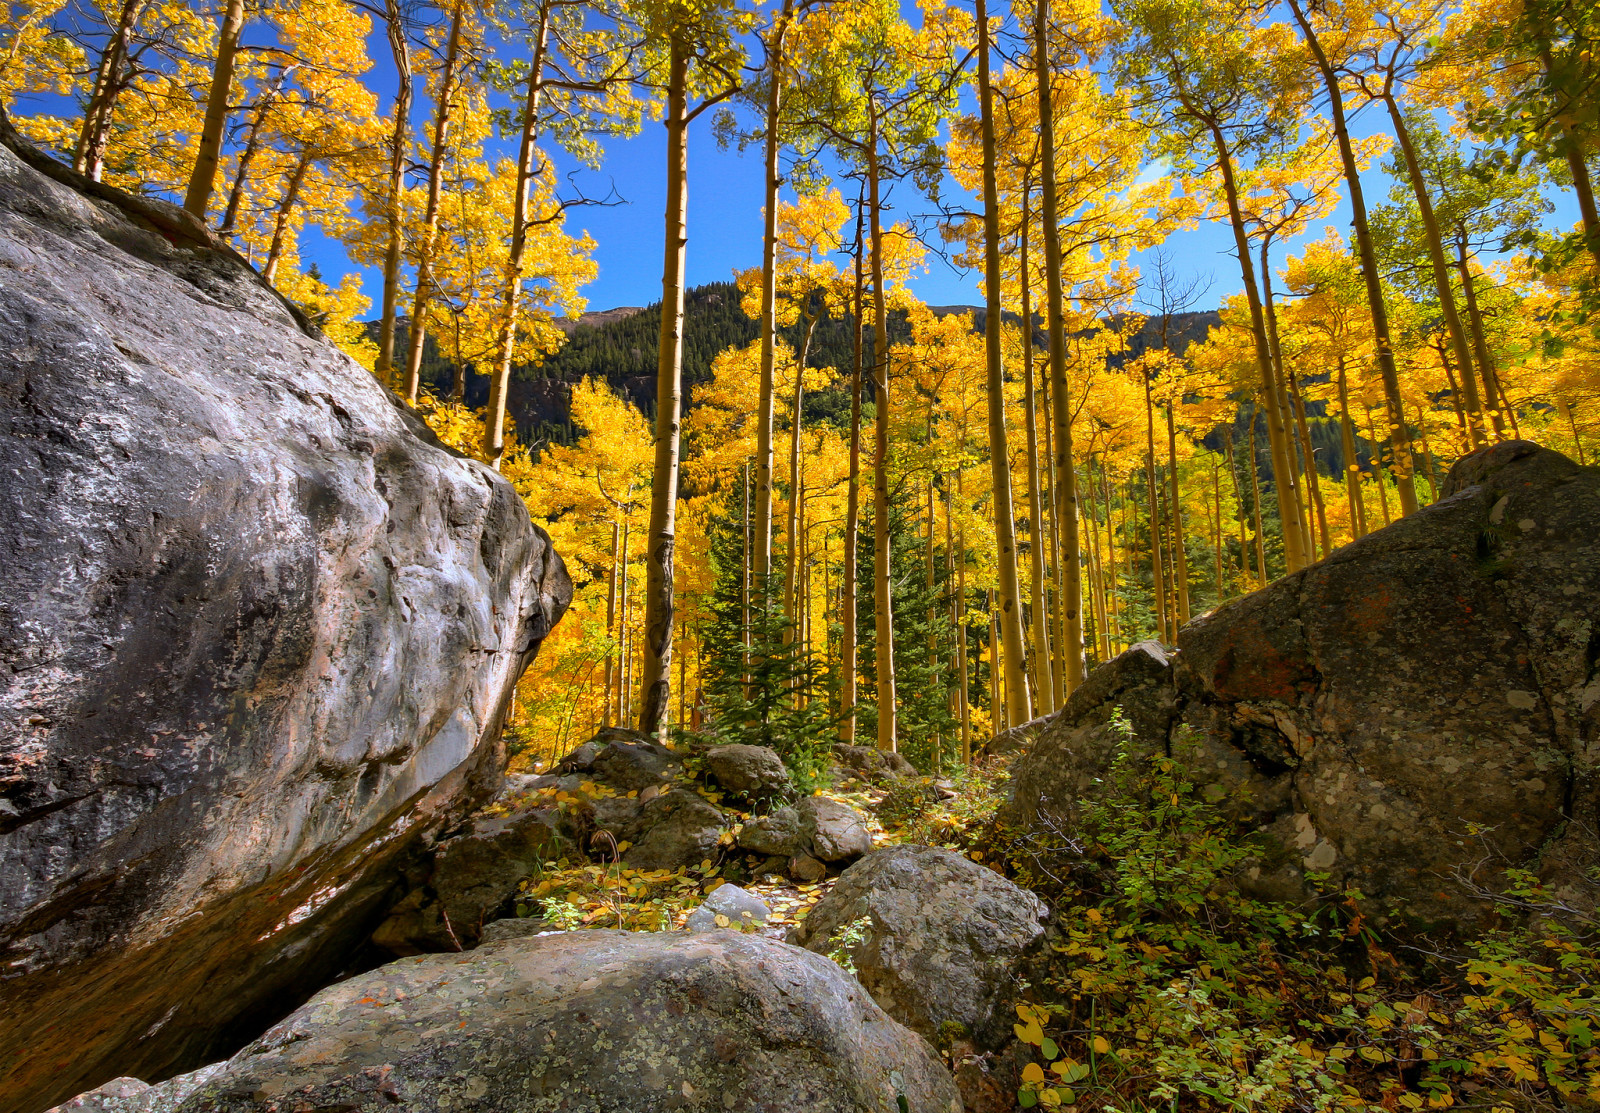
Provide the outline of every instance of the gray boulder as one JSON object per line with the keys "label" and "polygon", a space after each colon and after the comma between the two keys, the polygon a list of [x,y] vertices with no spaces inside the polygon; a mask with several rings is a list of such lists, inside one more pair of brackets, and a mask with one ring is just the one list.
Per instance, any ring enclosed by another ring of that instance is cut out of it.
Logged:
{"label": "gray boulder", "polygon": [[787,769],[777,752],[767,747],[733,744],[712,746],[705,752],[704,761],[706,771],[722,788],[753,801],[793,798],[794,787]]}
{"label": "gray boulder", "polygon": [[506,816],[478,816],[463,833],[441,841],[435,848],[429,880],[399,901],[373,935],[373,942],[396,955],[455,950],[475,945],[486,922],[504,915],[522,880],[539,871],[544,861],[559,857],[568,841],[562,837],[560,815],[554,808],[527,808]]}
{"label": "gray boulder", "polygon": [[443,448],[422,422],[185,213],[81,179],[18,139],[0,114],[0,562],[0,944],[0,1060],[7,1068],[0,1109],[36,1111],[116,1076],[162,1077],[202,1064],[339,972],[392,892],[403,859],[497,791],[505,761],[499,735],[514,683],[571,597],[566,571],[516,493],[498,473]]}
{"label": "gray boulder", "polygon": [[586,930],[482,946],[466,954],[404,959],[329,987],[238,1055],[181,1107],[183,1113],[268,1113],[273,1110],[363,1108],[397,1104],[416,1113],[541,1113],[576,1109],[641,1113],[704,1109],[743,1113],[789,1110],[813,1113],[961,1113],[955,1083],[927,1043],[886,1016],[854,980],[822,956],[767,938],[728,931],[694,934]]}
{"label": "gray boulder", "polygon": [[845,768],[855,774],[871,780],[890,780],[901,777],[914,777],[918,775],[914,766],[898,752],[881,750],[874,747],[835,743],[833,750],[836,760]]}
{"label": "gray boulder", "polygon": [[1307,871],[1321,871],[1368,894],[1376,920],[1471,931],[1492,908],[1476,889],[1498,885],[1506,867],[1535,870],[1566,901],[1593,903],[1584,873],[1600,863],[1600,782],[1593,759],[1600,736],[1600,472],[1527,442],[1506,442],[1464,457],[1451,471],[1441,500],[1264,589],[1194,620],[1179,633],[1176,658],[1141,646],[1094,672],[1013,768],[1013,798],[1001,818],[1036,833],[1073,834],[1079,822],[1078,803],[1093,787],[1113,751],[1105,720],[1120,705],[1133,723],[1138,751],[1180,753],[1245,831],[1255,831],[1265,851],[1239,882],[1257,895],[1293,899],[1304,895]]}
{"label": "gray boulder", "polygon": [[826,797],[812,796],[801,800],[796,809],[799,815],[802,843],[809,848],[813,856],[825,862],[835,863],[854,859],[872,850],[873,842],[865,817],[849,806]]}
{"label": "gray boulder", "polygon": [[800,814],[797,808],[786,806],[744,823],[737,837],[737,844],[741,850],[777,857],[789,857],[800,851],[803,845]]}
{"label": "gray boulder", "polygon": [[839,946],[839,937],[852,924],[860,922],[864,939],[849,949],[859,980],[889,1015],[938,1044],[947,1045],[955,1038],[968,1038],[981,1047],[999,1047],[1009,1039],[1019,973],[1030,950],[1042,939],[1049,913],[1038,897],[995,872],[949,850],[925,846],[897,846],[873,852],[843,872],[830,893],[788,934],[788,941],[825,954]]}
{"label": "gray boulder", "polygon": [[727,828],[727,815],[695,792],[675,790],[654,798],[643,806],[640,823],[643,832],[636,843],[624,852],[623,858],[631,867],[648,870],[675,869],[717,857],[720,838]]}
{"label": "gray boulder", "polygon": [[641,791],[670,782],[683,772],[683,762],[679,755],[661,744],[644,736],[635,739],[611,741],[598,751],[591,765],[595,777],[619,791]]}
{"label": "gray boulder", "polygon": [[725,916],[732,927],[743,928],[764,925],[771,914],[769,906],[758,897],[744,889],[731,883],[724,883],[706,897],[702,904],[691,913],[686,922],[686,930],[693,932],[717,930],[716,916]]}

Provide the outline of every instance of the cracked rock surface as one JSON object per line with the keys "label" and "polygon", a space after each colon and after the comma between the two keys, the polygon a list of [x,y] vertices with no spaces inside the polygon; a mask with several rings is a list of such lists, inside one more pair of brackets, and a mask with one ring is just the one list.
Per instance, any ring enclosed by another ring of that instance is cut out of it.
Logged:
{"label": "cracked rock surface", "polygon": [[497,789],[505,760],[498,733],[512,685],[571,596],[565,569],[511,487],[492,471],[443,449],[419,421],[181,211],[83,182],[19,141],[0,114],[0,558],[0,1049],[0,1112],[29,1113],[121,1075],[159,1080],[229,1053],[339,972],[394,888],[398,857]]}
{"label": "cracked rock surface", "polygon": [[1293,899],[1303,895],[1308,870],[1360,887],[1381,913],[1423,926],[1471,929],[1491,912],[1476,886],[1496,886],[1508,867],[1534,869],[1567,900],[1584,901],[1581,872],[1600,861],[1600,805],[1595,777],[1600,748],[1600,472],[1527,442],[1513,441],[1476,452],[1454,465],[1440,501],[1264,589],[1196,619],[1180,631],[1176,653],[1151,644],[1136,646],[1093,673],[1015,766],[1008,820],[1069,835],[1079,820],[1079,802],[1108,767],[1116,743],[1107,721],[1119,706],[1132,724],[1137,749],[1173,753],[1179,746],[1214,797],[1267,848],[1240,883],[1263,896]]}

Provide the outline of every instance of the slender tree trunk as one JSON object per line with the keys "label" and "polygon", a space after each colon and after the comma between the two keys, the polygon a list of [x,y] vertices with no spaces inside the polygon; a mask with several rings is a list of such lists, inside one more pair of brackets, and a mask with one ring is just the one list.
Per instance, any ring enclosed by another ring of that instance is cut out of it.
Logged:
{"label": "slender tree trunk", "polygon": [[1224,528],[1220,486],[1220,464],[1214,457],[1213,462],[1213,489],[1215,512],[1215,568],[1216,598],[1218,605],[1222,602],[1224,594],[1223,554],[1224,544]]}
{"label": "slender tree trunk", "polygon": [[312,161],[312,152],[304,148],[288,181],[284,195],[275,218],[274,230],[266,260],[261,273],[264,281],[271,285],[275,283],[277,271],[287,244],[288,227],[293,208],[298,202],[303,183]]}
{"label": "slender tree trunk", "polygon": [[1322,554],[1324,558],[1331,552],[1332,547],[1313,448],[1309,433],[1304,400],[1300,391],[1296,374],[1291,370],[1286,373],[1291,404],[1293,408],[1303,457],[1305,461],[1305,482],[1321,538]]}
{"label": "slender tree trunk", "polygon": [[1180,495],[1180,484],[1177,466],[1175,426],[1173,412],[1175,401],[1169,401],[1166,409],[1166,423],[1168,436],[1173,565],[1173,576],[1176,586],[1176,610],[1173,627],[1173,641],[1176,642],[1178,629],[1190,619],[1187,558]]}
{"label": "slender tree trunk", "polygon": [[1168,623],[1168,593],[1166,585],[1159,509],[1160,503],[1155,458],[1154,406],[1150,376],[1147,369],[1142,376],[1144,388],[1146,415],[1146,477],[1152,577],[1152,591],[1154,596],[1158,636],[1163,643],[1173,642],[1173,632]]}
{"label": "slender tree trunk", "polygon": [[[606,617],[608,639],[615,639],[618,597],[620,523],[614,519],[612,523],[611,558]],[[612,709],[612,695],[616,682],[616,649],[614,644],[608,648],[605,667],[606,703],[604,725],[608,727],[613,724]]]}
{"label": "slender tree trunk", "polygon": [[[1275,373],[1263,308],[1255,276],[1234,171],[1232,153],[1219,125],[1208,123],[1216,150],[1250,314],[1265,414],[1275,490],[1278,498],[1286,559],[1289,571],[1295,571],[1307,563],[1307,540],[1298,526],[1298,496],[1293,481],[1292,453],[1288,441],[1282,392]],[[1263,565],[1263,584],[1267,576]]]}
{"label": "slender tree trunk", "polygon": [[619,590],[619,610],[618,645],[619,661],[617,673],[616,708],[615,722],[619,724],[629,721],[628,711],[631,689],[632,668],[631,635],[631,619],[633,612],[629,590],[629,569],[631,530],[631,523],[624,522],[621,557],[621,582]]}
{"label": "slender tree trunk", "polygon": [[[521,123],[512,219],[512,234],[507,257],[495,361],[485,422],[483,454],[490,466],[498,469],[505,450],[504,422],[516,346],[522,280],[525,267],[530,224],[529,205],[539,123],[539,107],[543,86],[551,0],[541,0],[538,10],[537,33],[528,75]],[[669,191],[672,187],[672,127],[669,121]],[[672,204],[681,199],[669,192],[668,201],[669,236]],[[658,395],[658,413],[665,399]],[[663,322],[669,314],[663,302]],[[670,644],[670,614],[666,640]]]}
{"label": "slender tree trunk", "polygon": [[770,571],[772,544],[772,484],[776,334],[776,294],[777,214],[781,181],[779,162],[784,39],[793,13],[794,0],[784,0],[767,46],[769,78],[764,139],[764,178],[765,194],[760,331],[760,376],[757,421],[757,480],[755,534],[755,574],[763,584]]}
{"label": "slender tree trunk", "polygon": [[1049,0],[1037,0],[1033,14],[1033,44],[1037,86],[1042,185],[1042,226],[1046,266],[1046,313],[1050,360],[1050,385],[1054,420],[1053,471],[1054,517],[1060,537],[1059,558],[1062,582],[1057,604],[1064,630],[1055,650],[1065,665],[1057,707],[1084,679],[1079,527],[1077,512],[1078,494],[1074,467],[1070,404],[1066,373],[1063,284],[1052,82],[1047,31]]}
{"label": "slender tree trunk", "polygon": [[1366,406],[1369,441],[1372,447],[1373,469],[1380,498],[1380,506],[1385,527],[1392,523],[1387,497],[1387,486],[1381,458],[1381,442],[1378,441],[1374,418],[1370,406]]}
{"label": "slender tree trunk", "polygon": [[1345,461],[1345,483],[1351,518],[1352,541],[1360,539],[1368,533],[1364,501],[1360,481],[1360,467],[1353,422],[1350,416],[1350,403],[1348,391],[1346,362],[1341,354],[1338,361],[1337,383],[1341,413],[1341,444]]}
{"label": "slender tree trunk", "polygon": [[1224,426],[1224,439],[1226,458],[1236,505],[1236,518],[1239,534],[1239,562],[1240,582],[1249,565],[1249,552],[1246,534],[1246,519],[1241,487],[1233,448],[1232,425]]}
{"label": "slender tree trunk", "polygon": [[687,100],[688,48],[675,37],[671,46],[666,118],[667,136],[667,190],[657,385],[655,449],[647,571],[644,657],[638,730],[649,735],[663,731],[669,694],[674,599],[673,588],[685,285],[687,184]]}
{"label": "slender tree trunk", "polygon": [[217,52],[195,161],[185,195],[184,208],[203,223],[214,187],[219,166],[224,131],[226,127],[236,54],[244,22],[244,0],[227,0],[219,33]]}
{"label": "slender tree trunk", "polygon": [[[1295,410],[1289,375],[1283,358],[1277,325],[1270,259],[1271,234],[1263,238],[1261,250],[1261,274],[1263,310],[1277,391],[1289,422],[1294,422]],[[1303,542],[1305,559],[1308,563],[1316,559],[1315,537],[1311,527],[1309,509],[1309,490],[1302,501],[1301,492],[1307,485],[1311,465],[1309,443],[1301,443],[1299,454],[1292,443],[1288,452],[1291,471],[1291,486],[1295,494],[1294,506],[1298,528]],[[1292,430],[1288,434],[1292,441],[1295,435]]]}
{"label": "slender tree trunk", "polygon": [[1250,470],[1253,501],[1254,548],[1260,585],[1264,587],[1269,580],[1264,551],[1264,539],[1259,481],[1259,451],[1255,425],[1256,413],[1253,409],[1251,417],[1250,428],[1251,451],[1250,456]]}
{"label": "slender tree trunk", "polygon": [[[1060,707],[1065,703],[1067,665],[1060,650],[1066,641],[1067,621],[1061,600],[1065,598],[1063,548],[1057,510],[1059,503],[1055,493],[1053,467],[1045,467],[1043,471],[1044,493],[1043,505],[1048,519],[1049,539],[1048,577],[1053,590],[1054,607],[1047,606],[1047,622],[1054,651],[1048,654],[1053,706]],[[1040,384],[1044,397],[1043,413],[1044,417],[1043,443],[1049,451],[1055,443],[1052,393],[1049,376],[1041,376]]]}
{"label": "slender tree trunk", "polygon": [[401,0],[385,0],[386,29],[397,74],[389,174],[385,202],[386,207],[387,243],[384,260],[378,352],[373,371],[380,382],[393,387],[396,320],[401,278],[400,272],[404,239],[403,230],[402,195],[409,151],[409,121],[412,97],[412,75],[408,40]]}
{"label": "slender tree trunk", "polygon": [[1021,594],[1016,559],[1015,512],[1012,493],[1009,441],[1006,425],[1002,339],[1002,305],[999,210],[993,94],[989,62],[990,43],[986,0],[975,0],[977,59],[983,162],[985,260],[987,404],[999,588],[998,622],[1002,641],[1008,720],[1016,725],[1032,719],[1027,677]]}
{"label": "slender tree trunk", "polygon": [[743,506],[743,550],[741,588],[741,608],[742,682],[746,699],[751,697],[751,654],[753,635],[751,620],[752,584],[752,549],[753,543],[752,512],[751,467],[749,460],[744,463],[742,492]]}
{"label": "slender tree trunk", "polygon": [[[1109,582],[1106,586],[1108,615],[1108,630],[1115,635],[1118,643],[1127,646],[1127,641],[1123,629],[1117,592],[1118,586],[1118,570],[1116,550],[1116,524],[1110,483],[1103,455],[1101,461],[1101,490],[1106,511],[1106,528]],[[1108,658],[1114,654],[1115,645],[1108,645]]]}
{"label": "slender tree trunk", "polygon": [[869,109],[868,187],[875,320],[873,364],[875,400],[874,522],[874,573],[875,637],[879,749],[897,750],[897,697],[893,655],[893,634],[891,544],[889,524],[889,467],[891,404],[880,188],[880,161],[877,108],[874,103]]}
{"label": "slender tree trunk", "polygon": [[1029,482],[1030,555],[1033,658],[1036,673],[1035,694],[1039,705],[1035,710],[1040,715],[1053,713],[1055,706],[1046,621],[1045,588],[1045,540],[1036,399],[1035,365],[1030,273],[1028,190],[1025,185],[1021,218],[1019,262],[1023,341],[1024,401]]}
{"label": "slender tree trunk", "polygon": [[459,54],[461,30],[466,5],[464,0],[456,0],[438,82],[425,214],[416,285],[410,318],[404,388],[406,399],[411,406],[417,405],[420,388],[421,365],[426,334],[426,315],[435,284],[433,264],[437,243],[444,163],[451,122],[455,72]]}
{"label": "slender tree trunk", "polygon": [[857,541],[859,532],[862,429],[864,276],[863,271],[863,223],[861,207],[858,203],[854,248],[853,327],[853,358],[851,384],[851,410],[848,476],[842,562],[841,603],[841,715],[840,738],[847,744],[853,744],[856,728],[857,671]]}
{"label": "slender tree trunk", "polygon": [[[786,644],[793,640],[798,612],[795,596],[797,549],[796,541],[801,508],[798,503],[796,494],[800,489],[801,457],[801,425],[803,414],[803,376],[811,340],[819,314],[806,316],[804,339],[797,356],[789,447],[789,485],[791,493],[786,535],[788,546],[785,564],[785,610],[788,626],[783,639]],[[757,555],[759,560],[760,547],[758,534]],[[770,516],[770,478],[768,511]]]}
{"label": "slender tree trunk", "polygon": [[283,67],[257,103],[245,142],[240,152],[224,215],[217,231],[223,235],[232,235],[235,231],[249,172],[262,146],[262,131],[267,117],[289,75],[296,67],[291,65]]}
{"label": "slender tree trunk", "polygon": [[1428,439],[1425,421],[1426,415],[1422,404],[1417,405],[1418,420],[1417,428],[1423,460],[1427,466],[1431,495],[1429,502],[1437,502],[1440,483],[1436,459],[1431,451]]}
{"label": "slender tree trunk", "polygon": [[1300,0],[1290,0],[1290,8],[1323,78],[1335,135],[1339,147],[1352,213],[1352,225],[1371,315],[1378,362],[1387,404],[1390,435],[1402,515],[1413,513],[1417,508],[1413,474],[1414,465],[1385,302],[1373,239],[1370,231],[1363,189],[1345,117],[1342,92],[1335,72],[1313,28],[1303,12]]}
{"label": "slender tree trunk", "polygon": [[1386,88],[1384,98],[1420,216],[1441,309],[1466,389],[1466,406],[1469,416],[1469,437],[1473,448],[1483,447],[1486,442],[1482,421],[1482,409],[1472,371],[1472,358],[1466,333],[1456,304],[1439,225],[1416,152],[1402,111],[1392,89]]}
{"label": "slender tree trunk", "polygon": [[[957,575],[956,616],[957,638],[957,665],[959,680],[957,687],[958,705],[961,728],[961,762],[963,767],[970,766],[972,760],[970,690],[968,650],[968,630],[966,618],[966,550],[963,530],[957,534],[956,549]],[[960,487],[958,470],[958,492]]]}
{"label": "slender tree trunk", "polygon": [[1456,268],[1461,281],[1477,361],[1483,375],[1486,400],[1491,408],[1491,417],[1496,439],[1505,439],[1506,425],[1502,415],[1510,410],[1499,387],[1495,365],[1487,345],[1487,338],[1478,301],[1465,236],[1459,233],[1456,237]]}
{"label": "slender tree trunk", "polygon": [[119,11],[118,22],[102,54],[75,152],[74,167],[94,181],[101,180],[116,103],[129,80],[124,68],[128,58],[132,36],[145,5],[145,0],[125,0]]}

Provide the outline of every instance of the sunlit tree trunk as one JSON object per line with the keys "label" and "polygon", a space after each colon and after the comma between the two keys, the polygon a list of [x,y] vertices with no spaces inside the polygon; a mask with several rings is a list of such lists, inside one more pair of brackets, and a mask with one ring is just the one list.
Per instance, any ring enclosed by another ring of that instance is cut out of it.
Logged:
{"label": "sunlit tree trunk", "polygon": [[413,305],[410,317],[406,368],[403,381],[407,402],[415,407],[419,397],[421,368],[426,330],[426,316],[434,285],[433,264],[437,243],[444,164],[452,115],[455,72],[459,53],[461,28],[465,9],[465,0],[457,0],[453,11],[438,83],[426,204]]}
{"label": "sunlit tree trunk", "polygon": [[287,242],[287,234],[292,211],[298,202],[305,178],[312,162],[312,152],[308,149],[303,149],[288,180],[285,192],[275,217],[273,234],[261,275],[270,286],[275,283],[276,276]]}
{"label": "sunlit tree trunk", "polygon": [[847,744],[854,743],[856,726],[857,676],[857,542],[859,530],[862,429],[864,276],[863,271],[863,222],[861,209],[858,204],[854,244],[853,331],[849,464],[842,560],[840,607],[841,636],[840,737]]}
{"label": "sunlit tree trunk", "polygon": [[382,275],[381,315],[374,373],[381,383],[394,386],[394,350],[404,237],[403,230],[402,195],[409,151],[409,121],[412,97],[412,73],[405,17],[400,0],[385,0],[386,31],[396,69],[397,83],[393,109],[389,174],[385,198],[385,216],[387,239]]}
{"label": "sunlit tree trunk", "polygon": [[265,121],[289,76],[296,67],[291,65],[282,68],[257,103],[244,144],[239,155],[223,218],[218,228],[219,234],[228,235],[234,234],[250,170],[262,146],[262,133]]}
{"label": "sunlit tree trunk", "polygon": [[1066,377],[1063,287],[1052,78],[1047,31],[1049,0],[1037,0],[1033,14],[1033,47],[1037,89],[1041,164],[1042,226],[1046,267],[1046,313],[1050,360],[1050,383],[1054,422],[1052,484],[1055,501],[1053,510],[1060,539],[1059,556],[1062,583],[1057,603],[1063,629],[1055,650],[1065,666],[1057,706],[1084,681],[1081,583],[1076,478],[1073,460],[1071,417]]}
{"label": "sunlit tree trunk", "polygon": [[756,429],[757,443],[754,574],[763,585],[769,573],[772,547],[772,487],[776,333],[776,297],[777,213],[781,183],[779,162],[784,40],[793,12],[794,0],[784,0],[767,44],[768,80],[764,143],[764,187],[765,193],[760,324],[760,375]]}
{"label": "sunlit tree trunk", "polygon": [[1259,582],[1262,587],[1269,581],[1264,551],[1264,539],[1259,480],[1259,452],[1256,431],[1256,412],[1253,408],[1250,421],[1250,470],[1253,504],[1254,549]]}
{"label": "sunlit tree trunk", "polygon": [[1025,185],[1021,218],[1019,259],[1023,341],[1024,407],[1027,446],[1030,541],[1032,662],[1035,676],[1036,714],[1048,714],[1055,709],[1051,672],[1045,600],[1045,542],[1040,465],[1030,271],[1028,190]]}
{"label": "sunlit tree trunk", "polygon": [[[799,521],[801,508],[795,495],[800,489],[801,461],[801,436],[804,391],[803,378],[811,342],[820,312],[806,315],[803,340],[797,355],[794,383],[794,393],[790,427],[789,459],[788,464],[790,498],[786,537],[788,549],[785,560],[785,610],[787,625],[784,635],[785,644],[792,642],[799,613],[796,596],[798,547],[796,541],[800,527]],[[759,532],[755,555],[760,556]],[[770,489],[768,511],[770,519]],[[756,526],[759,531],[759,513]]]}
{"label": "sunlit tree trunk", "polygon": [[1155,409],[1149,372],[1142,373],[1146,415],[1146,476],[1152,579],[1158,635],[1162,642],[1171,643],[1174,633],[1168,623],[1168,592],[1166,586],[1159,507],[1161,502],[1159,494],[1155,458]]}
{"label": "sunlit tree trunk", "polygon": [[[528,210],[537,152],[539,114],[549,28],[550,0],[542,0],[538,9],[537,31],[526,86],[521,124],[512,217],[512,232],[505,268],[495,360],[485,421],[483,456],[497,470],[505,450],[504,424],[517,338],[522,280],[525,268],[531,218]],[[672,184],[671,142],[672,126],[669,120],[669,192]],[[681,204],[681,196],[668,192],[668,220],[675,199]],[[665,641],[670,644],[670,617]],[[658,412],[665,400],[658,395]],[[664,302],[663,321],[668,316]]]}
{"label": "sunlit tree trunk", "polygon": [[224,131],[226,126],[236,57],[244,21],[244,0],[227,0],[219,32],[217,49],[195,161],[186,190],[184,208],[203,223],[214,188],[219,165]]}
{"label": "sunlit tree trunk", "polygon": [[1456,267],[1463,291],[1474,349],[1479,367],[1483,375],[1486,401],[1491,408],[1491,418],[1496,439],[1503,440],[1506,434],[1506,424],[1504,417],[1509,415],[1509,407],[1499,386],[1495,363],[1489,351],[1481,312],[1477,298],[1465,233],[1458,233],[1456,237]]}
{"label": "sunlit tree trunk", "polygon": [[74,168],[95,181],[101,180],[116,103],[130,79],[126,69],[134,31],[145,6],[145,0],[125,0],[119,10],[118,21],[101,56],[74,154]]}
{"label": "sunlit tree trunk", "polygon": [[897,750],[897,698],[893,654],[894,645],[891,554],[889,469],[891,405],[886,299],[880,188],[880,159],[877,108],[873,103],[869,107],[868,180],[874,314],[874,345],[873,360],[875,407],[874,509],[874,599],[878,748],[886,750]]}
{"label": "sunlit tree trunk", "polygon": [[1302,9],[1300,0],[1290,0],[1290,7],[1324,82],[1333,129],[1341,156],[1352,215],[1352,226],[1372,321],[1377,360],[1387,402],[1389,429],[1402,516],[1418,509],[1413,476],[1414,465],[1383,291],[1373,238],[1370,231],[1362,184],[1346,121],[1342,93],[1337,76],[1315,32]]}
{"label": "sunlit tree trunk", "polygon": [[1307,564],[1307,539],[1299,527],[1298,496],[1293,481],[1292,453],[1288,440],[1284,400],[1275,372],[1262,303],[1254,272],[1233,164],[1233,154],[1219,126],[1210,122],[1209,127],[1215,147],[1250,316],[1265,414],[1275,490],[1277,495],[1288,571],[1295,571]]}
{"label": "sunlit tree trunk", "polygon": [[1373,469],[1380,500],[1380,504],[1384,525],[1388,526],[1392,521],[1387,498],[1387,485],[1381,455],[1381,443],[1378,439],[1373,414],[1370,406],[1365,407],[1367,420],[1369,440],[1372,452]]}
{"label": "sunlit tree trunk", "polygon": [[670,47],[669,80],[665,122],[667,130],[667,187],[655,431],[655,453],[646,567],[647,573],[645,622],[638,729],[651,735],[663,731],[669,694],[674,610],[673,588],[685,287],[687,184],[687,88],[688,54],[686,44],[675,37]]}
{"label": "sunlit tree trunk", "polygon": [[1173,411],[1177,402],[1174,398],[1165,408],[1169,456],[1171,521],[1172,527],[1173,574],[1176,585],[1176,612],[1173,633],[1175,642],[1178,628],[1189,621],[1190,615],[1187,556],[1180,493],[1180,483],[1176,454],[1176,437]]}
{"label": "sunlit tree trunk", "polygon": [[[614,519],[612,523],[609,576],[606,618],[608,639],[615,639],[617,618],[620,527],[619,522]],[[607,650],[605,665],[606,704],[603,725],[608,726],[613,724],[611,695],[616,683],[615,668],[616,651],[614,645]]]}
{"label": "sunlit tree trunk", "polygon": [[[1276,387],[1288,421],[1293,424],[1296,411],[1289,373],[1283,358],[1277,323],[1270,257],[1271,235],[1262,238],[1261,255],[1262,304]],[[1309,441],[1295,437],[1292,429],[1288,435],[1296,442],[1290,446],[1291,486],[1295,494],[1296,521],[1303,541],[1305,558],[1309,562],[1316,559],[1316,548],[1309,507],[1309,477],[1312,467]]]}
{"label": "sunlit tree trunk", "polygon": [[1418,209],[1430,260],[1436,293],[1465,386],[1469,436],[1472,447],[1482,447],[1486,442],[1482,419],[1482,408],[1474,379],[1468,339],[1456,304],[1439,225],[1427,186],[1402,110],[1391,88],[1386,87],[1383,98],[1389,113],[1397,142]]}
{"label": "sunlit tree trunk", "polygon": [[981,138],[983,154],[984,256],[986,311],[985,329],[988,429],[994,511],[999,598],[997,620],[1000,629],[1008,720],[1017,725],[1032,718],[1028,687],[1021,595],[1016,559],[1015,516],[1011,482],[1011,461],[1006,423],[1002,339],[1002,282],[1000,258],[1000,221],[993,98],[989,61],[990,42],[986,0],[975,0]]}
{"label": "sunlit tree trunk", "polygon": [[1340,410],[1341,445],[1345,463],[1345,482],[1351,522],[1352,540],[1357,540],[1366,535],[1367,531],[1365,507],[1360,484],[1360,467],[1355,436],[1355,427],[1350,415],[1350,403],[1348,391],[1346,362],[1341,354],[1338,361],[1337,382]]}

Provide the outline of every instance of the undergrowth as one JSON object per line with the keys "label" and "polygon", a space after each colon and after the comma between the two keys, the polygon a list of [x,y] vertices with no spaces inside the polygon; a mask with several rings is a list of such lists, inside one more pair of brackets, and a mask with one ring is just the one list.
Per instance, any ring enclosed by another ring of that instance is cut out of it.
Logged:
{"label": "undergrowth", "polygon": [[[1126,723],[1118,723],[1123,742],[1096,801],[1086,802],[1078,836],[1045,849],[992,828],[960,845],[1000,848],[1006,860],[994,864],[1048,895],[1058,913],[1046,955],[1017,1011],[1015,1033],[1026,1049],[1017,1104],[1024,1109],[1264,1111],[1479,1109],[1496,1112],[1600,1108],[1599,961],[1592,948],[1592,921],[1542,917],[1536,927],[1496,932],[1448,952],[1402,952],[1364,920],[1360,892],[1331,890],[1301,906],[1247,899],[1230,880],[1257,851],[1207,799],[1184,764],[1182,745],[1171,755],[1136,755]],[[1511,899],[1526,907],[1549,900],[1529,875],[1513,875]]]}

